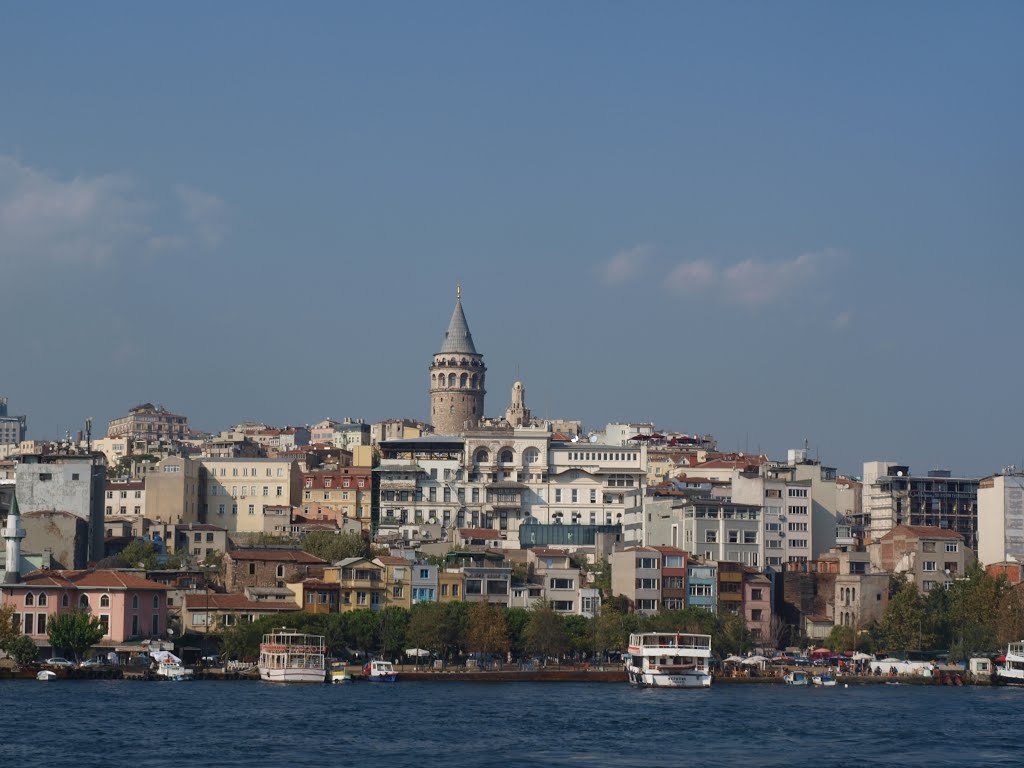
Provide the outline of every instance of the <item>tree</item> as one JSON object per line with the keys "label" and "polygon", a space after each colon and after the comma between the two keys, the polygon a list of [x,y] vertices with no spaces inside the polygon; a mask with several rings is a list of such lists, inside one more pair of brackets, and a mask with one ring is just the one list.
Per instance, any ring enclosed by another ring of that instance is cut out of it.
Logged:
{"label": "tree", "polygon": [[405,608],[390,606],[383,609],[379,615],[379,631],[381,646],[385,655],[403,654],[406,645],[406,632],[409,620],[409,613]]}
{"label": "tree", "polygon": [[856,644],[856,632],[853,627],[841,625],[834,625],[825,641],[825,646],[835,652],[842,652],[848,650],[853,650]]}
{"label": "tree", "polygon": [[104,628],[99,619],[85,611],[73,609],[52,617],[47,626],[47,634],[51,645],[54,649],[71,650],[77,661],[90,648],[100,641],[105,633]]}
{"label": "tree", "polygon": [[414,647],[427,650],[439,655],[443,653],[447,646],[445,629],[446,613],[444,605],[436,602],[426,602],[415,605],[411,610],[406,631],[406,637],[410,645]]}
{"label": "tree", "polygon": [[718,620],[712,632],[712,647],[723,656],[743,653],[752,647],[750,635],[743,617],[737,614],[727,613],[717,616]]}
{"label": "tree", "polygon": [[526,646],[525,635],[525,631],[530,619],[530,612],[523,608],[508,608],[505,613],[506,615],[506,624],[510,645],[510,650],[513,654],[520,655],[525,651]]}
{"label": "tree", "polygon": [[764,639],[765,643],[773,649],[781,649],[785,647],[790,635],[790,627],[781,616],[776,614],[770,619]]}
{"label": "tree", "polygon": [[25,666],[34,661],[37,657],[39,648],[28,636],[20,635],[11,641],[6,649],[8,654],[12,657],[19,666]]}
{"label": "tree", "polygon": [[303,551],[332,563],[349,557],[367,557],[370,553],[367,541],[358,533],[353,532],[337,534],[326,531],[316,531],[305,534],[300,542]]}
{"label": "tree", "polygon": [[126,546],[115,558],[124,563],[126,567],[135,568],[141,566],[147,569],[155,569],[158,565],[159,551],[153,542],[140,539],[135,539]]}
{"label": "tree", "polygon": [[531,611],[530,621],[526,629],[526,639],[527,649],[544,657],[546,663],[548,657],[560,657],[567,649],[569,645],[569,639],[561,616],[555,612],[549,603],[541,602],[534,605]]}
{"label": "tree", "polygon": [[8,651],[10,645],[15,639],[21,635],[20,627],[15,626],[13,622],[14,612],[14,607],[10,605],[0,605],[0,650]]}
{"label": "tree", "polygon": [[584,654],[592,652],[593,642],[593,625],[591,620],[584,616],[576,615],[568,615],[561,618],[568,643],[568,648],[575,654]]}
{"label": "tree", "polygon": [[997,616],[997,640],[1000,646],[1005,646],[1010,642],[1017,642],[1024,638],[1024,585],[1018,585],[1005,592],[1001,598]]}
{"label": "tree", "polygon": [[953,642],[950,647],[951,652],[956,648],[959,652],[955,660],[962,660],[978,653],[994,650],[996,646],[996,624],[999,601],[1006,588],[1005,581],[993,578],[977,562],[966,571],[966,578],[955,580],[949,590],[949,619]]}
{"label": "tree", "polygon": [[509,648],[509,643],[505,613],[503,609],[485,602],[476,602],[470,606],[468,620],[467,645],[468,649],[486,656],[495,653],[506,653]]}
{"label": "tree", "polygon": [[923,603],[916,586],[912,581],[902,580],[896,587],[891,597],[882,620],[881,631],[887,650],[892,651],[917,648],[922,644],[923,622],[924,616]]}
{"label": "tree", "polygon": [[356,648],[365,652],[371,652],[377,649],[377,638],[379,626],[377,614],[368,609],[359,609],[349,613],[347,621],[348,636]]}
{"label": "tree", "polygon": [[624,626],[622,614],[611,604],[606,603],[601,606],[599,614],[594,618],[594,650],[598,655],[606,657],[608,653],[620,653],[626,650],[626,632]]}

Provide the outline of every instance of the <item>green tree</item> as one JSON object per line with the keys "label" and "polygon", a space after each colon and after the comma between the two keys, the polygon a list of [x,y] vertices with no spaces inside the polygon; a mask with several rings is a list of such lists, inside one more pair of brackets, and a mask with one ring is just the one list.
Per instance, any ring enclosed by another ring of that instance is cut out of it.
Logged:
{"label": "green tree", "polygon": [[1001,597],[997,615],[996,628],[997,641],[1002,648],[1011,642],[1019,642],[1024,636],[1024,583],[1007,590]]}
{"label": "green tree", "polygon": [[365,652],[375,652],[378,647],[378,615],[369,609],[359,609],[348,613],[347,626],[348,636],[355,648]]}
{"label": "green tree", "polygon": [[15,639],[21,635],[21,631],[20,627],[15,626],[13,622],[14,612],[14,607],[10,605],[0,605],[0,650],[8,651],[10,645]]}
{"label": "green tree", "polygon": [[627,636],[622,615],[612,604],[603,604],[598,615],[594,620],[594,650],[599,656],[606,657],[610,653],[620,653],[625,651],[626,647]]}
{"label": "green tree", "polygon": [[726,613],[718,616],[718,620],[712,632],[712,647],[718,655],[722,656],[745,653],[753,646],[743,617],[736,614]]}
{"label": "green tree", "polygon": [[[253,623],[245,622],[236,624],[222,633],[221,640],[221,652],[226,658],[241,660],[255,660],[259,654],[259,647],[263,636],[270,627],[270,622],[262,620]],[[274,617],[275,621],[279,621],[279,617]]]}
{"label": "green tree", "polygon": [[891,597],[881,624],[881,632],[886,648],[890,652],[917,648],[922,644],[924,611],[923,602],[915,584],[908,580],[899,580]]}
{"label": "green tree", "polygon": [[51,645],[54,649],[71,650],[76,660],[80,659],[85,652],[100,641],[104,634],[104,628],[99,619],[84,611],[76,609],[53,616],[47,626],[47,634]]}
{"label": "green tree", "polygon": [[525,631],[530,619],[530,615],[529,611],[523,608],[510,608],[506,610],[506,624],[510,645],[510,651],[518,656],[524,652],[526,647],[525,635]]}
{"label": "green tree", "polygon": [[569,648],[569,639],[562,617],[554,611],[551,605],[546,602],[539,602],[532,607],[530,613],[530,620],[526,630],[526,641],[527,649],[544,657],[546,664],[548,657],[559,657]]}
{"label": "green tree", "polygon": [[368,557],[370,553],[369,543],[359,534],[353,532],[337,534],[326,531],[315,531],[306,534],[302,537],[301,544],[303,551],[332,563],[349,557]]}
{"label": "green tree", "polygon": [[853,650],[856,644],[857,634],[853,627],[841,625],[834,625],[825,641],[825,646],[835,652],[843,652],[849,650]]}
{"label": "green tree", "polygon": [[135,539],[126,546],[115,558],[124,563],[126,567],[134,568],[141,566],[147,569],[157,568],[159,552],[153,542],[140,539]]}
{"label": "green tree", "polygon": [[957,660],[962,660],[982,652],[993,651],[996,647],[998,609],[1001,596],[1006,589],[1005,580],[992,578],[977,562],[966,571],[965,578],[956,580],[949,589],[949,622],[953,642],[950,647],[952,657],[954,648],[958,649]]}
{"label": "green tree", "polygon": [[6,650],[19,666],[25,666],[36,660],[38,653],[38,648],[32,640],[26,636],[20,635],[10,642]]}
{"label": "green tree", "polygon": [[562,617],[563,625],[567,638],[569,650],[577,655],[585,655],[593,652],[594,638],[594,626],[593,621],[584,616],[576,615],[567,615]]}
{"label": "green tree", "polygon": [[430,651],[435,654],[439,655],[443,654],[447,646],[445,627],[447,615],[444,605],[436,602],[424,602],[414,606],[410,612],[409,620],[406,632],[406,636],[410,646]]}
{"label": "green tree", "polygon": [[509,648],[505,611],[501,608],[485,602],[478,602],[472,604],[469,610],[469,623],[467,635],[467,645],[468,649],[486,656],[495,653],[506,653]]}
{"label": "green tree", "polygon": [[406,646],[406,633],[409,620],[409,611],[404,608],[394,606],[390,606],[383,609],[379,615],[379,628],[380,644],[385,655],[391,656],[402,655]]}

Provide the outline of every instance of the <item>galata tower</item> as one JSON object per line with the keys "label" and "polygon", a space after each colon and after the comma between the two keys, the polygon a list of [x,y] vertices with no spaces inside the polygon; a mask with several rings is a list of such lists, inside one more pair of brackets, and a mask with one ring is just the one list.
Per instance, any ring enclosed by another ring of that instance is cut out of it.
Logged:
{"label": "galata tower", "polygon": [[478,425],[484,414],[485,380],[486,367],[482,356],[476,351],[461,303],[461,288],[458,287],[455,307],[440,350],[434,355],[430,370],[431,421],[436,433],[442,435],[455,435]]}

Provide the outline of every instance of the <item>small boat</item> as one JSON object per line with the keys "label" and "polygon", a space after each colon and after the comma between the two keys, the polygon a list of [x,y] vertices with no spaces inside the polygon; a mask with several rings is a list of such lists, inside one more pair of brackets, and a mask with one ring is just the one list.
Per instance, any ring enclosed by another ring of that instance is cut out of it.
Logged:
{"label": "small boat", "polygon": [[36,678],[37,681],[42,681],[46,682],[58,679],[56,673],[50,670],[42,670],[37,673]]}
{"label": "small boat", "polygon": [[711,654],[711,635],[661,632],[631,634],[625,666],[629,681],[634,685],[648,687],[706,688],[711,686],[712,679],[708,665]]}
{"label": "small boat", "polygon": [[1024,641],[1010,643],[1001,665],[995,667],[996,684],[1009,685],[1024,685]]}
{"label": "small boat", "polygon": [[349,682],[353,679],[343,664],[332,665],[329,674],[331,684]]}
{"label": "small boat", "polygon": [[373,660],[363,667],[363,676],[365,680],[372,682],[397,682],[398,676],[391,662],[380,660]]}
{"label": "small boat", "polygon": [[167,651],[155,651],[150,653],[151,658],[157,663],[156,675],[171,681],[180,681],[191,680],[193,676],[192,670],[184,667],[180,658]]}
{"label": "small boat", "polygon": [[832,676],[828,674],[816,675],[812,678],[813,685],[818,686],[829,687],[836,686],[837,682]]}
{"label": "small boat", "polygon": [[792,671],[784,676],[784,682],[788,685],[794,685],[805,686],[809,684],[810,682],[808,675],[804,672],[799,670]]}
{"label": "small boat", "polygon": [[324,682],[326,673],[325,658],[325,636],[303,634],[287,628],[282,628],[263,636],[263,641],[260,646],[259,669],[261,679],[265,681],[278,682]]}

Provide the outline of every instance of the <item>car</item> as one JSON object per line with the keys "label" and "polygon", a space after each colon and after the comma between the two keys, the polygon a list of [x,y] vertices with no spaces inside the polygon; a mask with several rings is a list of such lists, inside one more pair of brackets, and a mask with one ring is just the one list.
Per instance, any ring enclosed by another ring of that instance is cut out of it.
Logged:
{"label": "car", "polygon": [[95,656],[89,659],[80,662],[79,667],[84,668],[89,667],[102,666],[110,664],[109,659],[105,656]]}
{"label": "car", "polygon": [[73,668],[76,666],[72,662],[62,657],[52,657],[43,661],[43,665],[60,668]]}

